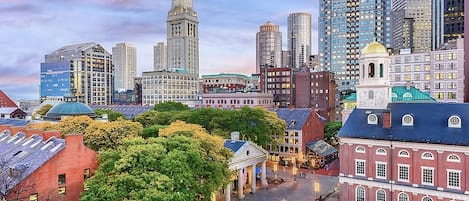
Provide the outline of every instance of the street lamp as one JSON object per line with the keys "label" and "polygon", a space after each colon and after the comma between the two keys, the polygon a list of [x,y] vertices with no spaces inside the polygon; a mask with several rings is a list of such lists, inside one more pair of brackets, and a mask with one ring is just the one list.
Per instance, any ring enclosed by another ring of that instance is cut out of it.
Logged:
{"label": "street lamp", "polygon": [[295,157],[292,157],[292,168],[293,180],[296,181],[297,170],[296,159]]}

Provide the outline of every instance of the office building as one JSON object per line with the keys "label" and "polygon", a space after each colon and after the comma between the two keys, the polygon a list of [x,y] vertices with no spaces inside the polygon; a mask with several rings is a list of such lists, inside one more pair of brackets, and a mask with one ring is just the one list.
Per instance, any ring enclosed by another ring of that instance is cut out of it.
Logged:
{"label": "office building", "polygon": [[127,43],[120,43],[113,47],[112,50],[113,60],[115,76],[114,77],[114,91],[121,91],[132,90],[134,87],[134,79],[137,73],[137,51],[135,47],[131,44]]}
{"label": "office building", "polygon": [[185,73],[168,71],[153,71],[149,72],[143,72],[142,77],[142,105],[153,105],[170,101],[179,102],[191,106],[201,105],[197,103],[198,97],[199,83],[199,79],[197,75]]}
{"label": "office building", "polygon": [[154,51],[154,69],[155,71],[165,69],[167,69],[167,46],[163,43],[165,42],[158,42],[157,45],[153,47]]}
{"label": "office building", "polygon": [[432,50],[433,50],[437,49],[440,45],[444,43],[444,25],[445,27],[444,20],[444,15],[445,1],[447,0],[432,0]]}
{"label": "office building", "polygon": [[198,76],[199,72],[199,52],[198,19],[197,14],[193,9],[193,0],[173,0],[172,3],[171,9],[168,13],[167,22],[167,63],[168,69],[183,69],[185,72]]}
{"label": "office building", "polygon": [[341,90],[350,89],[354,89],[359,77],[359,65],[360,49],[364,47],[369,43],[375,40],[384,44],[386,48],[391,48],[391,1],[368,1],[364,3],[358,0],[340,0],[336,1],[320,0],[319,33],[319,64],[321,69],[328,70],[334,72],[336,82]]}
{"label": "office building", "polygon": [[242,92],[255,91],[259,91],[259,85],[258,78],[239,74],[221,73],[222,74],[206,75],[202,75],[201,85],[202,93],[209,93],[230,92],[228,93],[235,92]]}
{"label": "office building", "polygon": [[337,112],[341,110],[336,99],[336,90],[337,86],[335,82],[334,75],[333,73],[326,71],[320,71],[316,72],[311,72],[311,80],[310,84],[311,88],[310,92],[311,94],[311,104],[321,116],[325,117],[328,121],[332,122],[336,121],[340,121],[340,116]]}
{"label": "office building", "polygon": [[261,92],[265,93],[269,93],[274,95],[274,103],[275,107],[285,108],[290,106],[294,107],[295,102],[294,95],[294,90],[293,86],[294,80],[294,68],[262,68],[260,75],[260,86]]}
{"label": "office building", "polygon": [[394,52],[398,52],[402,49],[410,49],[412,52],[417,53],[428,52],[432,50],[432,13],[428,11],[432,10],[432,0],[414,0],[410,1],[406,0],[392,0],[392,47]]}
{"label": "office building", "polygon": [[[464,29],[465,30],[464,34],[466,39],[464,42],[464,50],[465,48],[464,55],[465,60],[464,67],[464,73],[465,77],[464,86],[464,91],[469,91],[469,38],[469,26],[465,26]],[[464,22],[465,24],[469,25],[469,15],[465,15],[464,18]],[[469,93],[465,93],[464,96],[464,102],[469,102]],[[469,6],[466,6],[465,9],[465,13],[469,13]]]}
{"label": "office building", "polygon": [[281,67],[282,57],[282,34],[279,30],[279,26],[270,22],[267,22],[260,27],[260,31],[256,35],[256,73],[260,73],[260,66],[275,67]]}
{"label": "office building", "polygon": [[281,67],[291,67],[290,55],[290,51],[286,50],[282,50],[282,56]]}
{"label": "office building", "polygon": [[298,68],[307,67],[309,63],[309,57],[311,54],[311,35],[312,29],[311,14],[305,13],[293,13],[288,16],[288,28],[287,37],[288,49],[290,52],[290,57],[291,67]]}
{"label": "office building", "polygon": [[465,16],[464,11],[464,1],[466,0],[444,0],[444,41],[447,42],[453,39],[464,37],[464,20]]}
{"label": "office building", "polygon": [[390,72],[391,78],[391,85],[396,86],[405,86],[409,84],[414,87],[427,94],[431,94],[431,85],[432,73],[431,52],[423,53],[416,53],[412,54],[409,52],[405,53],[401,51],[401,54],[391,56]]}
{"label": "office building", "polygon": [[50,98],[63,100],[63,97],[76,97],[78,101],[86,104],[105,105],[112,103],[112,97],[114,86],[114,76],[112,60],[112,55],[100,45],[95,43],[86,43],[73,45],[63,47],[45,56],[45,62],[41,63],[40,94],[41,102]]}
{"label": "office building", "polygon": [[222,92],[218,93],[206,93],[202,94],[203,107],[211,108],[228,109],[240,109],[244,107],[261,107],[270,109],[274,107],[273,94],[268,93],[252,92]]}

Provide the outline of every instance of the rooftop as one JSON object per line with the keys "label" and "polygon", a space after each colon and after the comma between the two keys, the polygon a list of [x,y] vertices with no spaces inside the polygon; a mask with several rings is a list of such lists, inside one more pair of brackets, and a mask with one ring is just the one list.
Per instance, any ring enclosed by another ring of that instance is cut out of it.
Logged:
{"label": "rooftop", "polygon": [[373,41],[362,49],[361,54],[378,54],[387,53],[387,50],[385,46],[378,42],[374,41]]}
{"label": "rooftop", "polygon": [[92,117],[90,118],[94,118],[97,116],[94,112],[90,107],[85,104],[78,102],[65,102],[60,104],[56,105],[50,109],[48,113],[46,114],[45,119],[55,120],[59,120],[64,116],[75,116],[86,115]]}
{"label": "rooftop", "polygon": [[[392,101],[393,103],[402,102],[436,102],[436,100],[429,95],[430,94],[425,93],[414,87],[410,87],[408,88],[405,86],[393,86],[392,89]],[[342,101],[346,102],[356,102],[357,98],[356,93],[353,93]]]}
{"label": "rooftop", "polygon": [[313,111],[309,108],[292,108],[294,109],[286,108],[279,108],[274,110],[279,118],[284,120],[286,122],[287,126],[287,130],[301,130],[308,119],[308,118]]}

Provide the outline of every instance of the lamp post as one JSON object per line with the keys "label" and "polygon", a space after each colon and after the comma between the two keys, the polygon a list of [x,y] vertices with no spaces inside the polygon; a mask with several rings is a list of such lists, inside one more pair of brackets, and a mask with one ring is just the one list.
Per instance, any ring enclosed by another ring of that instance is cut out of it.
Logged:
{"label": "lamp post", "polygon": [[292,157],[292,168],[293,180],[296,181],[297,170],[296,159],[295,157]]}
{"label": "lamp post", "polygon": [[278,168],[278,157],[277,155],[273,155],[272,160],[273,160],[273,164],[274,178],[274,183],[278,183],[278,178],[277,174]]}

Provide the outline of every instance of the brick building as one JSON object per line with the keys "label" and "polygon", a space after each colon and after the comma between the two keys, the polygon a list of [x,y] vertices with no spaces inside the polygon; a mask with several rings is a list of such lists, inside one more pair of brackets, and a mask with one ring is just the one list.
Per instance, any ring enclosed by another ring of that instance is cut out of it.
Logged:
{"label": "brick building", "polygon": [[334,79],[334,74],[330,72],[326,71],[322,71],[316,72],[311,73],[311,80],[310,84],[311,88],[311,105],[317,110],[320,115],[326,117],[330,121],[335,121],[337,120],[336,116],[338,116],[336,112],[338,109],[336,102],[336,90],[337,86]]}
{"label": "brick building", "polygon": [[340,163],[339,184],[341,189],[340,194],[340,200],[377,200],[381,201],[392,200],[404,201],[413,200],[423,201],[444,200],[469,200],[469,172],[466,166],[469,156],[469,133],[464,124],[469,118],[469,105],[449,103],[392,103],[391,87],[389,83],[389,57],[383,45],[373,42],[362,50],[360,65],[360,85],[357,85],[357,108],[352,112],[339,133],[340,141]]}
{"label": "brick building", "polygon": [[283,68],[261,68],[260,77],[260,88],[263,93],[270,93],[274,95],[274,105],[283,108],[289,107],[295,104],[294,90],[293,85],[294,82],[293,69],[289,67]]}
{"label": "brick building", "polygon": [[17,105],[4,93],[1,89],[0,91],[0,108],[8,107],[11,108],[17,108]]}
{"label": "brick building", "polygon": [[279,156],[282,158],[292,158],[290,157],[302,158],[306,153],[306,144],[318,140],[322,140],[324,137],[324,118],[318,115],[313,109],[309,108],[280,108],[274,110],[279,118],[284,120],[286,122],[287,126],[285,134],[285,139],[284,143],[275,148],[275,147],[270,146],[269,149],[270,154],[274,154]]}
{"label": "brick building", "polygon": [[15,200],[15,199],[36,201],[39,200],[60,200],[75,201],[79,200],[80,194],[84,189],[84,181],[92,176],[98,167],[97,160],[97,153],[83,145],[83,135],[67,135],[62,139],[59,132],[45,132],[38,130],[28,130],[23,126],[0,125],[0,200],[3,196],[8,200]]}
{"label": "brick building", "polygon": [[210,93],[202,94],[203,107],[212,108],[235,109],[239,109],[246,106],[249,107],[263,107],[269,109],[274,107],[273,96],[272,94],[266,93],[250,92],[245,93]]}

